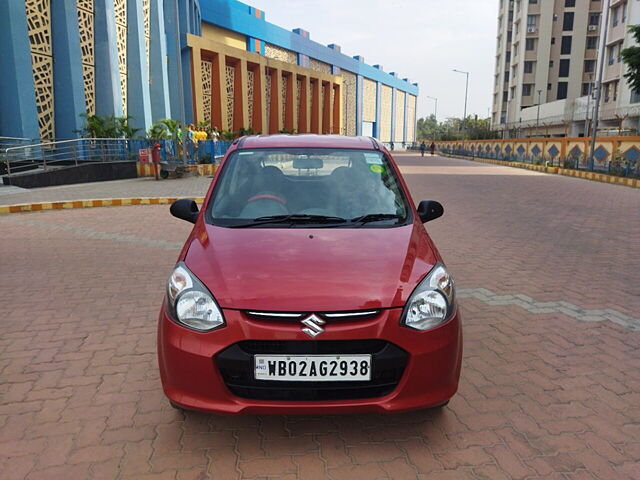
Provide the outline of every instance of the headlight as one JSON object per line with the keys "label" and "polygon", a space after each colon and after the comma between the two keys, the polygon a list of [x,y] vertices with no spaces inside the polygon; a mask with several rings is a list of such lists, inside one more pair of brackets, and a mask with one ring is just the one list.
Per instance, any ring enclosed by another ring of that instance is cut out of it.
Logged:
{"label": "headlight", "polygon": [[167,283],[167,308],[171,317],[177,322],[198,331],[209,331],[223,326],[225,322],[221,311],[212,295],[197,277],[187,269],[184,263],[180,262],[173,271]]}
{"label": "headlight", "polygon": [[421,331],[432,329],[442,324],[449,319],[455,310],[454,297],[454,280],[442,264],[437,263],[428,275],[418,285],[410,297],[405,307],[402,318],[402,325]]}

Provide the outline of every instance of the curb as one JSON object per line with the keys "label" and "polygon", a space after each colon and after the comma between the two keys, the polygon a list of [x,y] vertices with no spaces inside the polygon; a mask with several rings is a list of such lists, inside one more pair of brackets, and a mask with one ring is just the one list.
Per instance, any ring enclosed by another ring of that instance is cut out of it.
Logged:
{"label": "curb", "polygon": [[138,197],[136,198],[127,198],[82,200],[50,202],[43,202],[0,206],[0,215],[4,214],[39,211],[103,207],[122,206],[147,205],[164,205],[171,204],[179,198],[190,198],[199,203],[203,203],[205,197]]}
{"label": "curb", "polygon": [[527,164],[518,162],[513,162],[490,159],[452,155],[440,153],[442,155],[448,157],[463,159],[476,162],[525,169],[550,174],[554,174],[566,176],[615,185],[626,186],[632,188],[640,188],[640,179],[622,177],[594,172],[589,172],[558,167],[552,167],[548,166]]}
{"label": "curb", "polygon": [[[186,172],[195,174],[197,176],[213,176],[217,170],[219,164],[208,164],[186,165],[185,168]],[[154,177],[154,172],[152,164],[146,163],[141,163],[139,162],[136,164],[137,174],[138,177]]]}

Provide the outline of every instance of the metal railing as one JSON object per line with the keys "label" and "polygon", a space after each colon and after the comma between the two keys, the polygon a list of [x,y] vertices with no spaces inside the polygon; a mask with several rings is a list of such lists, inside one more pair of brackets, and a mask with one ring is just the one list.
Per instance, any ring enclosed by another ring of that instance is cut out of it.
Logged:
{"label": "metal railing", "polygon": [[4,154],[7,174],[9,175],[35,169],[46,170],[56,166],[78,165],[81,163],[123,161],[130,160],[128,145],[128,141],[121,139],[74,139],[54,142],[49,142],[11,147],[6,149]]}
{"label": "metal railing", "polygon": [[12,146],[2,150],[2,164],[8,176],[32,170],[46,170],[57,167],[102,162],[135,161],[139,160],[139,151],[143,149],[151,149],[157,144],[160,148],[160,162],[191,163],[213,163],[226,152],[230,145],[230,142],[209,140],[198,142],[197,146],[191,141],[177,141],[165,139],[106,139],[84,138],[68,140]]}
{"label": "metal railing", "polygon": [[35,142],[35,140],[33,139],[17,137],[8,137],[0,136],[0,152],[2,152],[8,148],[13,147],[27,145]]}

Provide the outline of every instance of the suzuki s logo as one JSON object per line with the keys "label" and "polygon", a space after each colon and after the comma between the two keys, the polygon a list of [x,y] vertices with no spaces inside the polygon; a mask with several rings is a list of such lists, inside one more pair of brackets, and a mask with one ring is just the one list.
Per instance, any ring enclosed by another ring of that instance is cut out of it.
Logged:
{"label": "suzuki s logo", "polygon": [[302,331],[312,338],[314,338],[320,334],[324,332],[324,330],[322,327],[326,322],[320,318],[313,314],[301,322],[301,323],[307,327],[302,329]]}

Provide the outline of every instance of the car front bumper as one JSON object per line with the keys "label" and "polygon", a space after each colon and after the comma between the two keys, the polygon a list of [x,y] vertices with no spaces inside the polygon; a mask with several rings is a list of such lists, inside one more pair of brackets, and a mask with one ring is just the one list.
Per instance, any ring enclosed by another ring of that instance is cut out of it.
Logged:
{"label": "car front bumper", "polygon": [[[158,354],[161,377],[165,394],[174,403],[187,409],[230,414],[320,414],[370,412],[392,412],[426,408],[444,403],[457,392],[462,356],[462,334],[459,310],[446,324],[427,332],[419,332],[399,325],[402,309],[386,309],[370,320],[327,322],[326,329],[315,342],[339,341],[360,342],[370,340],[383,340],[407,353],[402,374],[397,383],[388,393],[378,397],[334,400],[260,400],[234,395],[226,383],[219,359],[222,351],[247,340],[284,343],[291,342],[313,343],[303,331],[299,322],[275,322],[267,320],[255,320],[236,310],[223,310],[227,326],[208,333],[195,332],[174,323],[167,315],[163,304],[160,315],[158,333]],[[345,342],[345,354],[353,353],[348,350],[349,343]]]}

